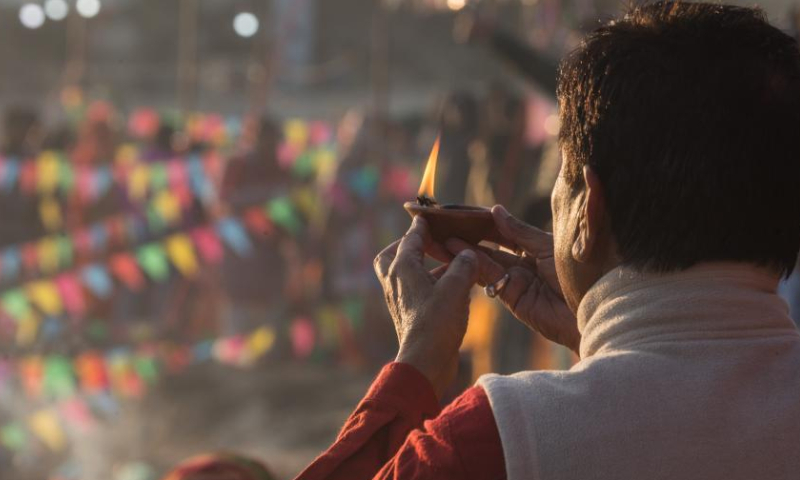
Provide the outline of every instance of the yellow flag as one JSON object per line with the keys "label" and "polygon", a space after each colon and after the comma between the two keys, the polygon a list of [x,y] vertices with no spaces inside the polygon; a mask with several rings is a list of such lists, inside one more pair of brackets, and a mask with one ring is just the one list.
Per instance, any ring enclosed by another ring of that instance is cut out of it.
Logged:
{"label": "yellow flag", "polygon": [[116,152],[115,160],[116,164],[121,165],[128,166],[132,165],[137,162],[138,158],[138,153],[137,149],[134,145],[130,144],[124,144],[119,147]]}
{"label": "yellow flag", "polygon": [[180,202],[176,195],[167,190],[163,191],[158,193],[153,201],[153,206],[160,216],[169,224],[173,223],[181,218],[181,209]]}
{"label": "yellow flag", "polygon": [[63,312],[63,305],[56,285],[52,282],[44,280],[28,283],[25,288],[29,298],[34,304],[42,310],[42,312],[49,316],[57,316]]}
{"label": "yellow flag", "polygon": [[275,341],[275,334],[274,330],[265,326],[254,331],[249,337],[246,344],[246,357],[249,362],[255,361],[271,349]]}
{"label": "yellow flag", "polygon": [[23,347],[27,347],[33,344],[37,337],[39,328],[40,320],[35,314],[31,313],[26,316],[18,319],[17,320],[16,341],[19,346]]}
{"label": "yellow flag", "polygon": [[39,241],[37,245],[38,265],[41,271],[46,274],[54,273],[59,269],[60,263],[60,254],[58,241],[53,237],[46,237]]}
{"label": "yellow flag", "polygon": [[165,247],[169,258],[179,272],[186,277],[192,277],[197,273],[198,267],[198,263],[193,244],[187,235],[183,234],[176,234],[168,238],[165,243]]}
{"label": "yellow flag", "polygon": [[29,417],[29,425],[33,433],[49,448],[55,452],[59,452],[63,451],[66,445],[66,437],[59,421],[58,417],[54,411],[50,409],[43,409],[35,413]]}
{"label": "yellow flag", "polygon": [[128,194],[131,199],[137,202],[141,202],[145,199],[150,181],[150,169],[148,165],[142,164],[137,164],[128,175]]}
{"label": "yellow flag", "polygon": [[53,194],[59,183],[60,166],[58,157],[52,151],[47,151],[40,154],[37,160],[36,169],[37,190],[42,193]]}
{"label": "yellow flag", "polygon": [[47,196],[40,201],[39,210],[40,217],[46,230],[52,232],[60,229],[63,225],[63,219],[60,205],[58,203],[53,197]]}
{"label": "yellow flag", "polygon": [[294,119],[286,122],[284,128],[284,132],[287,143],[300,149],[305,148],[309,135],[308,125],[303,121],[298,119]]}

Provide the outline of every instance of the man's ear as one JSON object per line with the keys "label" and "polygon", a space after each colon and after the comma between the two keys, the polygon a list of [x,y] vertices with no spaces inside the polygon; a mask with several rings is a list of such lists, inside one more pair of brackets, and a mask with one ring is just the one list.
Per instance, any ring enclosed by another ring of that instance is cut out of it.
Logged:
{"label": "man's ear", "polygon": [[605,197],[597,174],[587,164],[583,169],[584,186],[583,199],[579,211],[578,231],[572,249],[573,258],[578,262],[585,263],[589,262],[595,252],[605,215]]}

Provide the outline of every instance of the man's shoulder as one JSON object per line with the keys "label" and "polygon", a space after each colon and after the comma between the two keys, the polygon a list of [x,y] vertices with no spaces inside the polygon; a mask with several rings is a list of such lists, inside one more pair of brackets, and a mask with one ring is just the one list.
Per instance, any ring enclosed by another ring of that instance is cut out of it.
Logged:
{"label": "man's shoulder", "polygon": [[[526,396],[526,403],[532,401],[544,403],[565,401],[570,398],[579,399],[594,395],[609,387],[607,377],[611,376],[619,380],[625,377],[638,377],[644,362],[640,355],[625,353],[617,353],[610,355],[600,355],[580,361],[568,370],[548,370],[524,371],[509,375],[486,374],[479,378],[477,384],[487,392],[490,403],[512,401],[515,396]],[[535,400],[530,396],[535,391]]]}

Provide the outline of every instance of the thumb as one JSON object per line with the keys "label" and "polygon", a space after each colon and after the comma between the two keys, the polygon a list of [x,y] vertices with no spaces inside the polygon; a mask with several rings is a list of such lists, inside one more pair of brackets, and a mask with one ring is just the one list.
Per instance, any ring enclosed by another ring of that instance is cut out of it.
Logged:
{"label": "thumb", "polygon": [[497,228],[502,235],[517,245],[505,245],[512,248],[520,247],[532,254],[536,255],[542,252],[548,252],[552,251],[552,235],[528,224],[518,219],[509,213],[504,207],[498,205],[492,208],[492,212]]}
{"label": "thumb", "polygon": [[442,291],[443,295],[452,296],[459,296],[468,294],[471,289],[477,281],[479,268],[477,254],[471,250],[462,250],[453,260],[449,265],[446,272],[436,284],[436,289]]}

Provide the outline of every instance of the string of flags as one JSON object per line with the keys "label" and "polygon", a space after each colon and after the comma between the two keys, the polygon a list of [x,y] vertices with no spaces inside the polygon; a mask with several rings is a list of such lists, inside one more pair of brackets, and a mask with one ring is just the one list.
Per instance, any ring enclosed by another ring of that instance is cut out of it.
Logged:
{"label": "string of flags", "polygon": [[[91,166],[79,163],[63,152],[45,152],[33,158],[0,158],[0,195],[16,193],[39,198],[41,220],[51,233],[34,241],[2,248],[0,258],[0,338],[14,339],[19,357],[0,361],[0,399],[18,393],[25,401],[25,412],[14,412],[12,421],[0,421],[0,446],[15,453],[36,445],[57,453],[67,449],[71,433],[89,431],[105,418],[113,419],[125,400],[141,398],[163,375],[178,373],[193,364],[210,361],[238,367],[249,367],[280,344],[297,359],[312,359],[327,355],[359,356],[355,336],[363,322],[363,303],[355,298],[336,305],[322,305],[312,314],[290,317],[279,326],[262,326],[250,332],[192,343],[149,342],[103,350],[85,348],[69,355],[37,353],[36,342],[68,320],[92,337],[94,328],[109,322],[88,322],[95,299],[111,299],[120,288],[137,291],[163,283],[176,274],[190,279],[198,275],[204,265],[219,265],[229,253],[243,258],[253,253],[255,241],[280,231],[298,239],[309,225],[317,224],[328,211],[352,212],[357,204],[387,195],[402,200],[412,198],[418,182],[408,165],[365,166],[338,173],[334,132],[327,123],[290,120],[283,124],[283,138],[275,155],[280,166],[301,180],[326,178],[326,182],[300,182],[287,193],[229,215],[198,222],[190,213],[197,200],[206,208],[219,202],[219,182],[230,159],[222,150],[153,162],[145,161],[142,147],[124,145],[109,163]],[[76,199],[83,209],[114,191],[125,201],[117,214],[74,230],[64,231],[63,199]],[[220,119],[198,118],[188,133],[221,149],[227,128]],[[152,134],[159,123],[150,111],[129,120],[135,138]]]}
{"label": "string of flags", "polygon": [[319,308],[315,319],[297,317],[282,331],[272,326],[261,326],[247,333],[183,344],[167,342],[148,342],[135,347],[118,347],[105,351],[93,349],[83,351],[74,356],[30,354],[17,359],[0,361],[0,398],[19,390],[30,407],[26,413],[0,426],[0,446],[13,452],[29,448],[35,441],[55,453],[66,450],[70,432],[89,432],[105,419],[112,420],[120,410],[122,401],[139,399],[165,375],[177,374],[193,365],[211,361],[238,368],[249,367],[269,353],[276,344],[279,335],[286,334],[294,356],[300,359],[311,357],[313,353],[332,349],[341,341],[338,337],[357,328],[363,307],[358,300],[351,300],[340,305],[326,305]]}
{"label": "string of flags", "polygon": [[[0,293],[0,312],[12,320],[18,345],[29,346],[35,341],[43,318],[65,316],[81,319],[87,314],[88,296],[103,299],[109,298],[118,284],[132,291],[139,291],[147,285],[166,281],[174,270],[186,278],[193,278],[198,274],[201,262],[216,266],[223,260],[226,249],[241,257],[249,256],[254,248],[250,235],[268,236],[279,227],[285,228],[289,233],[298,234],[310,212],[303,213],[292,198],[301,198],[312,193],[306,189],[300,188],[291,196],[280,196],[264,204],[247,208],[241,217],[228,216],[211,223],[198,225],[188,230],[171,233],[162,239],[150,241],[128,250],[122,250],[112,253],[104,260],[96,260],[73,269],[59,272],[53,276],[29,281]],[[62,245],[62,237],[57,241],[46,240],[25,259],[23,250],[10,250],[18,257],[9,257],[9,250],[0,255],[0,269],[4,279],[17,275],[28,264],[46,273],[53,273],[60,267],[70,267],[75,257],[74,249],[82,243],[66,240],[66,245]],[[109,241],[103,236],[101,241],[88,242],[93,253]]]}

